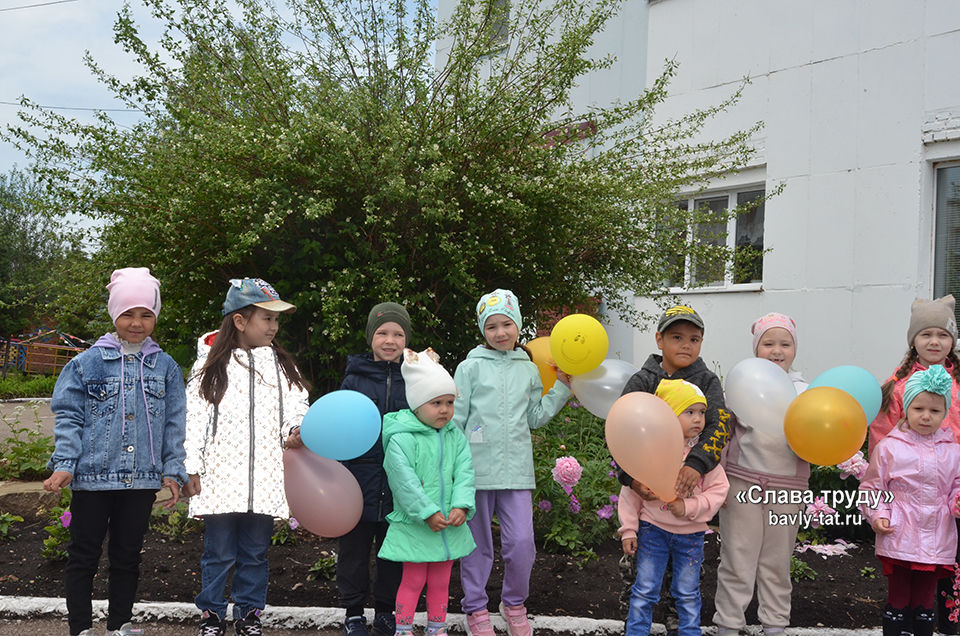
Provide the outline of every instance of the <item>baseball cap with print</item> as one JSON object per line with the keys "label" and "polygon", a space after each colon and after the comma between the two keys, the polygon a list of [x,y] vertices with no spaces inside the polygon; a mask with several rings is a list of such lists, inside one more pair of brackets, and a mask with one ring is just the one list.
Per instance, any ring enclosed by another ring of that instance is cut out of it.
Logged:
{"label": "baseball cap with print", "polygon": [[702,330],[704,329],[704,323],[701,317],[691,307],[683,305],[676,305],[667,309],[661,317],[658,323],[657,331],[661,333],[669,326],[679,321],[686,321],[693,324]]}
{"label": "baseball cap with print", "polygon": [[275,289],[267,282],[259,278],[246,278],[244,279],[231,279],[222,310],[224,316],[250,305],[254,305],[269,310],[284,313],[290,313],[296,310],[295,306],[280,299]]}

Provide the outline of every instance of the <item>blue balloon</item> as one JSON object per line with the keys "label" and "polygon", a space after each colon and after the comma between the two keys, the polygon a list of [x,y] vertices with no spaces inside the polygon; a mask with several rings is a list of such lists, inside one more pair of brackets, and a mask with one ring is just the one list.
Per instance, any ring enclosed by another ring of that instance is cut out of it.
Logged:
{"label": "blue balloon", "polygon": [[349,390],[336,390],[321,397],[310,406],[302,421],[300,432],[302,441],[308,449],[320,456],[339,461],[353,459],[367,452],[379,439],[382,424],[379,410],[372,400],[360,392]]}
{"label": "blue balloon", "polygon": [[872,422],[879,412],[881,403],[881,388],[879,383],[873,375],[864,369],[856,366],[845,365],[832,368],[822,373],[810,384],[810,388],[823,386],[841,389],[855,398],[863,409],[868,423]]}

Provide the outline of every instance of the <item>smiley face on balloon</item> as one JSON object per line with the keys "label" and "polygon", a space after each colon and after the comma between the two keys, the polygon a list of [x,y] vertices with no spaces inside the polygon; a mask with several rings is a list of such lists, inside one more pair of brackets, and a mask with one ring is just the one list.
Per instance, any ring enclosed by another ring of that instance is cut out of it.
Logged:
{"label": "smiley face on balloon", "polygon": [[605,330],[599,321],[592,317],[584,314],[572,314],[561,319],[552,330],[550,337],[550,349],[554,359],[561,370],[571,375],[577,375],[587,373],[598,367],[606,357],[609,347],[609,341]]}

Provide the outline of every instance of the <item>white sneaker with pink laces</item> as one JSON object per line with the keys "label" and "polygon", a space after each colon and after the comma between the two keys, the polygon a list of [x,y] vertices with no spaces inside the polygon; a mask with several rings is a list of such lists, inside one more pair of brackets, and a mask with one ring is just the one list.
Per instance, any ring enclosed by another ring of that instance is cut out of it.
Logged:
{"label": "white sneaker with pink laces", "polygon": [[499,608],[500,613],[506,623],[509,636],[532,636],[533,633],[527,617],[527,611],[524,605],[508,607],[501,602]]}

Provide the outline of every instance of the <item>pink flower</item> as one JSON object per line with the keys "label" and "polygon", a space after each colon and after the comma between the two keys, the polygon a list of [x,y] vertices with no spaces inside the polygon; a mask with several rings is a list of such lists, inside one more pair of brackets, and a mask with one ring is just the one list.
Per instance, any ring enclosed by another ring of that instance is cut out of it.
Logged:
{"label": "pink flower", "polygon": [[574,487],[579,481],[582,475],[582,468],[576,459],[571,456],[566,456],[555,459],[555,466],[552,470],[553,479],[559,484],[568,488]]}
{"label": "pink flower", "polygon": [[822,497],[815,497],[814,503],[807,505],[806,514],[812,516],[811,527],[816,528],[820,527],[820,521],[824,516],[828,516],[834,514],[836,510],[827,505]]}
{"label": "pink flower", "polygon": [[63,528],[69,528],[72,518],[72,513],[68,510],[63,512],[59,519]]}
{"label": "pink flower", "polygon": [[297,529],[300,525],[296,518],[292,517],[290,517],[288,521],[289,528],[293,530]]}
{"label": "pink flower", "polygon": [[581,506],[579,502],[576,497],[571,494],[571,501],[569,505],[569,508],[572,513],[577,514],[581,511]]}
{"label": "pink flower", "polygon": [[613,504],[617,504],[619,500],[619,496],[615,494],[609,496],[609,501]]}
{"label": "pink flower", "polygon": [[543,500],[539,501],[537,505],[540,510],[546,512],[550,511],[552,508],[552,503],[548,500]]}
{"label": "pink flower", "polygon": [[561,450],[566,450],[566,448],[565,444],[561,444],[560,447]]}
{"label": "pink flower", "polygon": [[862,451],[857,451],[856,455],[845,461],[835,466],[841,471],[840,478],[845,479],[848,477],[853,476],[860,480],[866,471],[869,464],[864,457]]}
{"label": "pink flower", "polygon": [[596,511],[597,516],[602,519],[609,519],[613,516],[614,510],[613,506],[608,504],[603,506]]}

